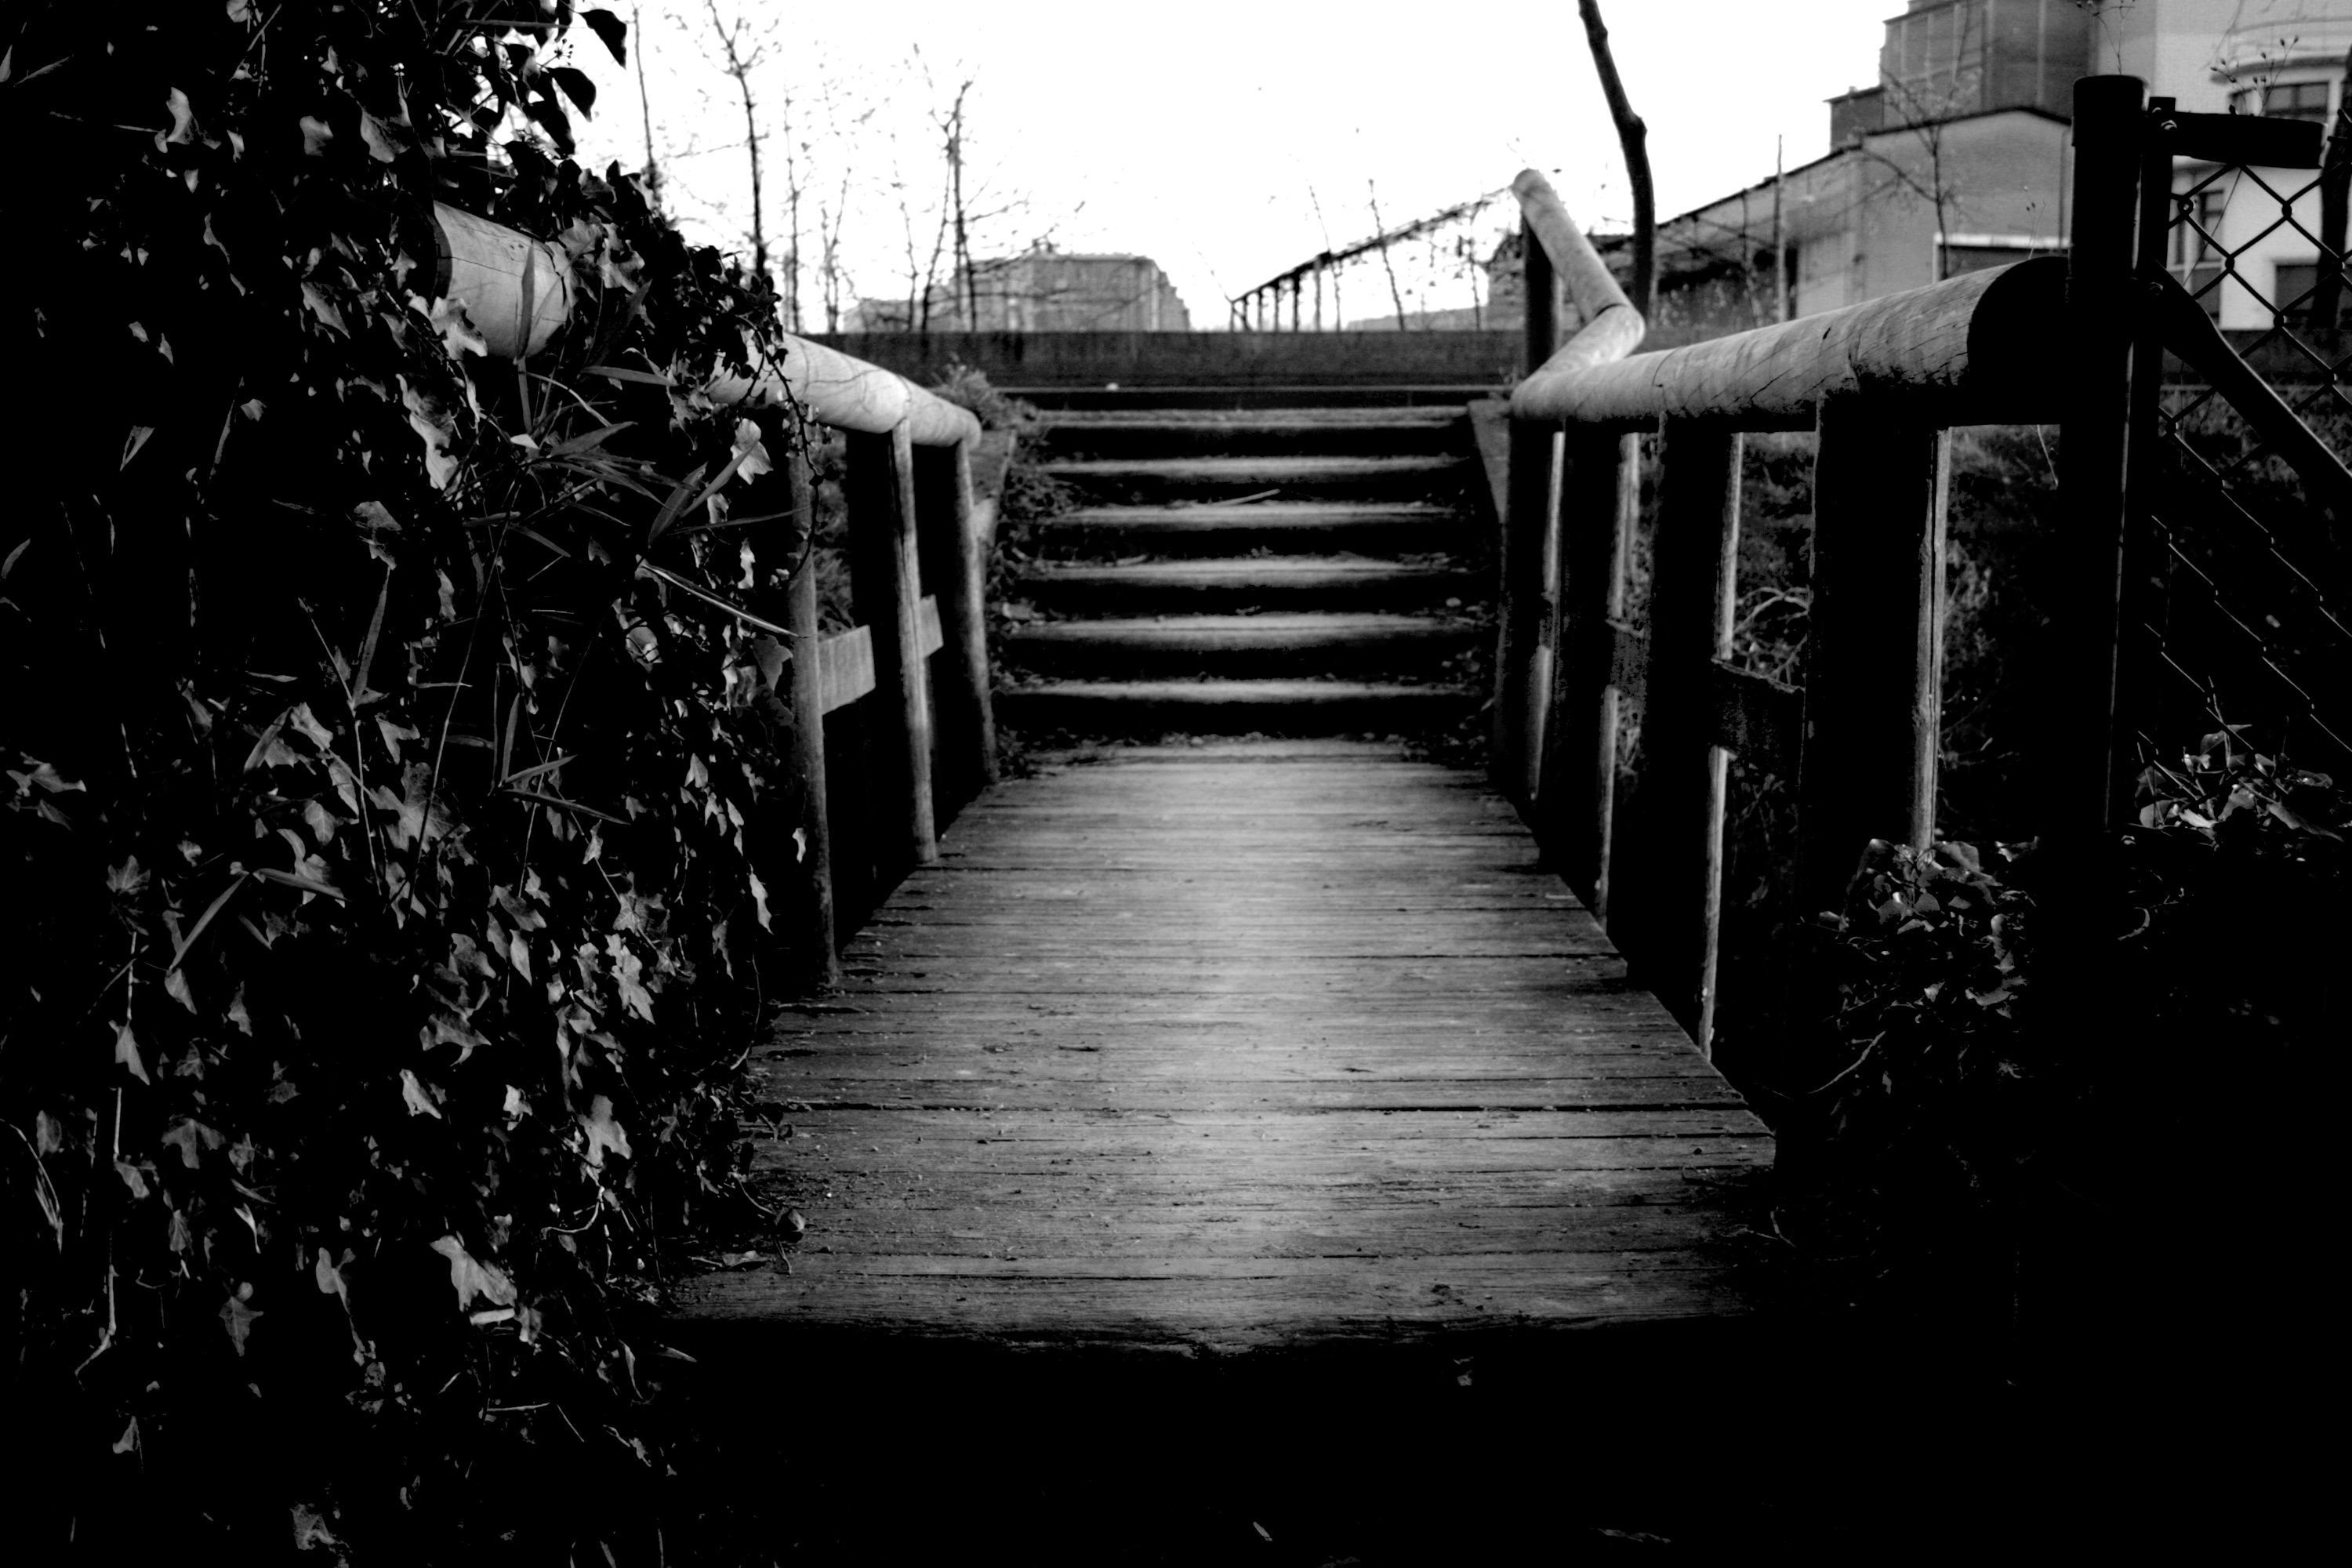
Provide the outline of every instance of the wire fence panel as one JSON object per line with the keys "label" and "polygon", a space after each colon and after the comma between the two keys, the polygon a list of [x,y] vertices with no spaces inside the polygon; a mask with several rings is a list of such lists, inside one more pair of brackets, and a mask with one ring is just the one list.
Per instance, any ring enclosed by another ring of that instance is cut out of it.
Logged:
{"label": "wire fence panel", "polygon": [[[2227,728],[2255,749],[2329,773],[2352,769],[2352,626],[2347,626],[2343,524],[2251,418],[2189,367],[2168,358],[2153,416],[2153,449],[2142,471],[2145,532],[2129,564],[2129,624],[2138,641],[2126,716],[2146,764],[2168,762],[2195,733]],[[2168,268],[2251,366],[2338,458],[2352,450],[2352,337],[2343,327],[2347,288],[2342,234],[2322,236],[2326,184],[2352,169],[2315,173],[2181,162],[2174,168],[2164,252]],[[2352,151],[2352,127],[2339,126],[2329,163]]]}

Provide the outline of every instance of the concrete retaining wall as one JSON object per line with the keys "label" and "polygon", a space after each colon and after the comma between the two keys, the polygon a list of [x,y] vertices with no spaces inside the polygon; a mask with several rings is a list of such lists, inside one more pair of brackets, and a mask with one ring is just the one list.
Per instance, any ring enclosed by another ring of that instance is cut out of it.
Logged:
{"label": "concrete retaining wall", "polygon": [[929,385],[956,361],[982,371],[1000,388],[1267,387],[1313,384],[1338,387],[1426,386],[1507,386],[1519,375],[1520,337],[1516,331],[1313,332],[1227,332],[856,333],[825,335],[814,340]]}

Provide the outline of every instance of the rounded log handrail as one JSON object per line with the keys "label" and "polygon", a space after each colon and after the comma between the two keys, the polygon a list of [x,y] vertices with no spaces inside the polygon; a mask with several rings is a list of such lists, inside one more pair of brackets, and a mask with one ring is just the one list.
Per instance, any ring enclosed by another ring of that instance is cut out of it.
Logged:
{"label": "rounded log handrail", "polygon": [[885,434],[907,421],[914,446],[946,447],[978,439],[982,428],[972,414],[887,369],[787,332],[781,337],[783,352],[781,363],[769,359],[747,335],[747,354],[760,369],[751,376],[723,375],[714,379],[708,389],[715,401],[725,404],[751,400],[796,402],[816,422],[835,428],[873,434]]}
{"label": "rounded log handrail", "polygon": [[1518,385],[1510,401],[1514,418],[1645,426],[1665,417],[1710,417],[1749,428],[1811,427],[1825,397],[1859,393],[1902,395],[1951,423],[1967,423],[1970,406],[1998,405],[2001,419],[2030,421],[2055,419],[2063,388],[2036,346],[2055,342],[2063,307],[2066,263],[2055,257],[2029,259],[1771,327],[1601,363],[1565,363],[1567,351]]}
{"label": "rounded log handrail", "polygon": [[[1536,378],[1574,374],[1625,359],[1638,348],[1647,327],[1604,262],[1573,220],[1542,172],[1524,168],[1511,184],[1528,229],[1538,241],[1582,319],[1583,326],[1535,372]],[[1515,397],[1513,416],[1529,417],[1519,410]]]}
{"label": "rounded log handrail", "polygon": [[[462,305],[495,358],[520,359],[541,352],[568,319],[576,299],[569,266],[560,247],[488,219],[437,203],[432,208],[437,257],[435,281],[444,294]],[[916,446],[944,447],[978,439],[981,426],[971,414],[884,368],[789,333],[782,335],[782,360],[777,363],[747,333],[746,356],[757,369],[751,375],[720,375],[706,390],[722,405],[754,399],[795,402],[819,425],[870,434],[887,434],[904,421]]]}

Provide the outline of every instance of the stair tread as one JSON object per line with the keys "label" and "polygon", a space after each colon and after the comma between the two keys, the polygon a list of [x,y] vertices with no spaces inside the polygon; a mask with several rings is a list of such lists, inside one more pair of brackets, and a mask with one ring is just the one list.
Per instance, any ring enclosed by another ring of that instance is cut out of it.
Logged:
{"label": "stair tread", "polygon": [[1210,528],[1220,527],[1252,528],[1341,524],[1433,522],[1454,519],[1457,509],[1432,502],[1326,501],[1267,501],[1232,505],[1112,504],[1086,507],[1039,521],[1045,526]]}
{"label": "stair tread", "polygon": [[1058,409],[1045,414],[1042,423],[1047,426],[1130,428],[1155,426],[1196,429],[1204,426],[1257,429],[1312,429],[1317,427],[1396,425],[1420,428],[1452,424],[1464,416],[1461,405],[1436,405],[1263,410],[1202,408]]}
{"label": "stair tread", "polygon": [[1425,475],[1461,469],[1467,460],[1457,456],[1412,456],[1393,457],[1322,456],[1191,457],[1151,458],[1055,459],[1040,465],[1044,472],[1057,478],[1109,478],[1128,476],[1240,482],[1262,479],[1270,482],[1346,478],[1361,479]]}
{"label": "stair tread", "polygon": [[1472,688],[1454,685],[1299,679],[1230,679],[1207,680],[1043,681],[1009,688],[1003,695],[1110,701],[1188,702],[1219,704],[1244,702],[1310,705],[1339,702],[1470,698],[1479,694]]}
{"label": "stair tread", "polygon": [[1185,645],[1207,641],[1227,646],[1261,644],[1273,647],[1298,647],[1336,640],[1391,639],[1413,640],[1457,637],[1476,631],[1476,623],[1465,616],[1441,617],[1370,613],[1297,613],[1247,616],[1190,615],[1161,617],[1118,617],[1029,623],[1013,627],[1008,634],[1014,641],[1047,641],[1118,645]]}
{"label": "stair tread", "polygon": [[1309,556],[1163,561],[1118,565],[1059,563],[1036,563],[1022,571],[1021,581],[1037,584],[1165,586],[1272,587],[1332,584],[1421,582],[1449,583],[1469,575],[1467,568],[1445,564],[1412,564],[1370,558],[1338,558]]}

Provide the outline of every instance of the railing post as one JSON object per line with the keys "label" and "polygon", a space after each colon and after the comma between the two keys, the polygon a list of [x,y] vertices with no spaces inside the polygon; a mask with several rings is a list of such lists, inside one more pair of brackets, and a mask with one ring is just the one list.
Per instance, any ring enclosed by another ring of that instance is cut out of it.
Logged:
{"label": "railing post", "polygon": [[1728,755],[1716,743],[1715,661],[1728,651],[1738,531],[1741,439],[1737,428],[1718,419],[1675,418],[1663,422],[1660,504],[1654,545],[1642,740],[1643,762],[1627,826],[1632,840],[1616,864],[1612,934],[1629,924],[1631,941],[1620,939],[1637,981],[1656,994],[1705,1052],[1710,1049],[1722,872],[1722,838]]}
{"label": "railing post", "polygon": [[[1530,773],[1537,753],[1535,701],[1548,700],[1549,691],[1538,691],[1530,679],[1545,618],[1543,572],[1548,533],[1553,523],[1552,494],[1559,426],[1515,419],[1511,422],[1507,500],[1499,553],[1497,649],[1490,753],[1493,781],[1507,796],[1524,803],[1532,795]],[[1550,357],[1558,343],[1551,261],[1533,230],[1523,224],[1521,241],[1526,304],[1526,355],[1530,371]]]}
{"label": "railing post", "polygon": [[2135,77],[2084,78],[2074,85],[2074,174],[2066,298],[2068,362],[2074,372],[2059,457],[2063,521],[2058,542],[2042,750],[2046,824],[2060,838],[2096,835],[2107,826],[2119,790],[2115,729],[2123,560],[2127,521],[2136,247],[2145,128],[2142,82]]}
{"label": "railing post", "polygon": [[947,447],[919,448],[915,453],[919,511],[924,542],[923,579],[936,595],[943,644],[933,675],[933,696],[938,717],[940,786],[958,805],[996,782],[997,771],[984,607],[986,563],[976,525],[969,443]]}
{"label": "railing post", "polygon": [[1867,396],[1825,400],[1821,412],[1814,485],[1811,607],[1803,678],[1803,727],[1798,788],[1800,886],[1805,913],[1837,908],[1864,845],[1872,838],[1902,836],[1915,847],[1926,848],[1933,839],[1939,749],[1944,549],[1949,462],[1949,434],[1911,416],[1881,412]]}
{"label": "railing post", "polygon": [[1538,790],[1539,835],[1562,875],[1597,917],[1606,921],[1610,900],[1610,844],[1614,807],[1620,702],[1613,678],[1616,626],[1625,612],[1628,562],[1639,503],[1639,437],[1574,426],[1568,433],[1560,486],[1558,614],[1554,640],[1553,694]]}
{"label": "railing post", "polygon": [[[837,984],[841,977],[835,931],[831,832],[827,788],[822,686],[817,648],[820,639],[814,553],[806,554],[790,583],[786,626],[793,634],[790,668],[794,770],[802,791],[800,869],[788,921],[794,945],[807,951],[805,975],[818,984]],[[815,530],[814,486],[805,455],[796,447],[783,466],[789,510],[797,537],[812,540]]]}
{"label": "railing post", "polygon": [[927,663],[922,648],[919,602],[921,590],[911,433],[904,420],[886,434],[847,433],[853,584],[858,618],[871,627],[878,700],[890,711],[898,732],[905,852],[919,865],[938,859],[932,787],[932,726]]}

